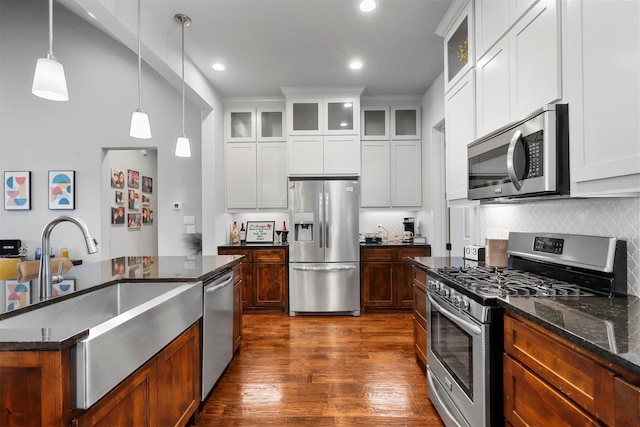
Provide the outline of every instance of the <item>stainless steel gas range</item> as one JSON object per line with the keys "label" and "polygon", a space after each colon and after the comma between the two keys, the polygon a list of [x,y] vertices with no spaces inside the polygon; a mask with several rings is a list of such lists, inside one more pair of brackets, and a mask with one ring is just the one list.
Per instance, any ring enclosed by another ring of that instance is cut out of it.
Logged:
{"label": "stainless steel gas range", "polygon": [[499,297],[589,297],[595,293],[609,295],[626,294],[626,242],[609,237],[537,233],[510,232],[508,245],[509,268],[479,267],[443,267],[430,269],[427,274],[427,372],[429,396],[447,426],[485,427],[504,424],[502,416],[502,366],[503,338],[502,309],[497,302]]}

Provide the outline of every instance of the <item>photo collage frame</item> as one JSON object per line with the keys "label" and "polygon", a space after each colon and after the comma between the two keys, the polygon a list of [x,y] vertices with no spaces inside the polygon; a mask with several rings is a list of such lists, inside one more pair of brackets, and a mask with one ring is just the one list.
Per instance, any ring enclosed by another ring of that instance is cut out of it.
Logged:
{"label": "photo collage frame", "polygon": [[113,191],[113,203],[111,206],[111,225],[126,225],[127,229],[134,230],[139,229],[144,225],[148,226],[153,225],[153,211],[152,207],[153,181],[152,177],[141,175],[139,171],[132,169],[126,169],[112,168],[110,171],[110,180]]}

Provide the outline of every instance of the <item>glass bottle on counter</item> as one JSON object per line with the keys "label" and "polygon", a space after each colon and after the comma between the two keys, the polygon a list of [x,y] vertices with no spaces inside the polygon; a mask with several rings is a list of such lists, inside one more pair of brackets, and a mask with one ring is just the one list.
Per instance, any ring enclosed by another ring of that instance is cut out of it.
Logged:
{"label": "glass bottle on counter", "polygon": [[239,233],[237,227],[237,223],[234,221],[231,228],[231,244],[234,245],[239,244]]}
{"label": "glass bottle on counter", "polygon": [[241,223],[241,226],[239,234],[240,242],[241,244],[245,244],[246,240],[246,232],[245,228],[244,223]]}

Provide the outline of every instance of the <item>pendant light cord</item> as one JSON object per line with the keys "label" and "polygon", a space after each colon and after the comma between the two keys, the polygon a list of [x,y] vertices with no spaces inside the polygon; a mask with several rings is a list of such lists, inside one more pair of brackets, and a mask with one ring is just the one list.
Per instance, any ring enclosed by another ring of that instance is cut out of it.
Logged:
{"label": "pendant light cord", "polygon": [[141,4],[140,0],[138,0],[137,4],[138,10],[138,111],[141,111],[141,90],[142,86],[141,79]]}
{"label": "pendant light cord", "polygon": [[48,58],[50,59],[54,59],[53,52],[53,0],[49,0],[49,47]]}
{"label": "pendant light cord", "polygon": [[185,53],[184,44],[185,24],[183,21],[182,26],[182,136],[185,137],[185,72],[184,74]]}

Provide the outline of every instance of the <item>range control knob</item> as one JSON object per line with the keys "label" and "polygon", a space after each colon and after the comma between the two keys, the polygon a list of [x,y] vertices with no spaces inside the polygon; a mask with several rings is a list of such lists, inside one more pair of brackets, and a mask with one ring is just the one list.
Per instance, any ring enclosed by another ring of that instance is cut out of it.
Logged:
{"label": "range control knob", "polygon": [[468,299],[464,298],[461,303],[461,306],[462,310],[467,311],[469,311],[470,307],[470,304]]}
{"label": "range control knob", "polygon": [[445,287],[441,287],[439,291],[440,295],[446,298],[448,298],[450,294],[450,290],[449,289]]}
{"label": "range control knob", "polygon": [[452,297],[453,305],[456,307],[460,307],[461,305],[462,298],[460,296],[456,295]]}

